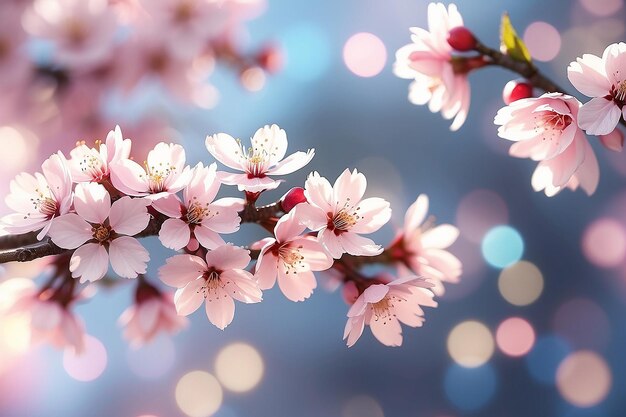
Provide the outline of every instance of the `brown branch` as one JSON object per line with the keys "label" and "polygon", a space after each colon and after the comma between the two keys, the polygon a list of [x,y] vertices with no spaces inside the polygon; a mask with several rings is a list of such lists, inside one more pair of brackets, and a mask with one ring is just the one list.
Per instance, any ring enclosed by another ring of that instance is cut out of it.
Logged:
{"label": "brown branch", "polygon": [[[508,55],[504,54],[497,50],[488,47],[478,41],[474,49],[482,55],[489,58],[489,64],[499,66],[505,68],[522,76],[528,80],[533,86],[541,89],[548,93],[553,92],[558,92],[574,96],[566,90],[544,75],[539,70],[532,62],[524,62],[515,60]],[[626,127],[626,120],[622,117],[619,122]]]}
{"label": "brown branch", "polygon": [[[36,239],[36,233],[27,233],[20,235],[9,235],[0,237],[0,249],[5,249],[0,252],[0,264],[10,262],[28,262],[40,258],[48,256],[71,252],[72,250],[63,249],[54,244],[48,237],[39,242]],[[279,215],[282,211],[279,203],[274,203],[269,205],[260,207],[256,207],[252,204],[246,205],[240,215],[242,223],[252,223],[263,224]],[[134,236],[138,238],[152,236],[157,236],[163,223],[168,217],[162,214],[158,213],[154,215],[145,230]]]}

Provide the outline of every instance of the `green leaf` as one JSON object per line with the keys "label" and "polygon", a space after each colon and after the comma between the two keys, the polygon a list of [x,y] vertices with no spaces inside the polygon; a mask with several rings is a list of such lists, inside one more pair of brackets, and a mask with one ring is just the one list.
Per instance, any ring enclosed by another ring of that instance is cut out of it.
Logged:
{"label": "green leaf", "polygon": [[526,62],[530,63],[532,60],[531,56],[527,48],[522,39],[520,39],[511,23],[508,13],[506,13],[502,16],[501,25],[501,51],[517,61]]}

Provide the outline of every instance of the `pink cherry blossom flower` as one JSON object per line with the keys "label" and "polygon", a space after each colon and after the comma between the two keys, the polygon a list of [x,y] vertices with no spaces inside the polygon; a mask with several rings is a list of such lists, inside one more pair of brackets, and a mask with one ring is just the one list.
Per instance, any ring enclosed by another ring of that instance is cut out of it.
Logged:
{"label": "pink cherry blossom flower", "polygon": [[31,280],[19,279],[12,279],[17,285],[9,281],[3,284],[3,289],[7,289],[7,283],[15,290],[10,296],[11,299],[2,313],[7,315],[18,314],[27,314],[30,319],[30,341],[32,345],[44,342],[49,343],[58,348],[73,347],[76,353],[81,354],[84,350],[84,323],[69,310],[69,305],[61,304],[54,296],[55,292],[50,289],[41,293]]}
{"label": "pink cherry blossom flower", "polygon": [[206,138],[206,147],[213,157],[230,168],[244,172],[239,174],[220,172],[220,180],[226,185],[237,185],[240,191],[258,192],[277,188],[281,182],[268,177],[272,175],[284,175],[292,173],[308,164],[314,155],[314,149],[310,149],[306,152],[296,152],[284,159],[287,148],[287,137],[285,131],[274,124],[270,126],[265,126],[257,130],[251,141],[252,146],[247,149],[237,140],[223,132]]}
{"label": "pink cherry blossom flower", "polygon": [[400,276],[416,275],[427,279],[433,286],[432,291],[439,296],[445,293],[443,282],[458,283],[462,270],[462,265],[458,258],[445,249],[455,242],[459,234],[458,228],[449,224],[444,224],[433,226],[428,222],[424,223],[428,211],[429,201],[427,195],[421,194],[407,210],[404,221],[404,227],[396,237],[389,251],[396,263]]}
{"label": "pink cherry blossom flower", "polygon": [[150,199],[155,200],[166,197],[183,189],[187,183],[190,173],[189,167],[185,165],[185,149],[179,144],[168,144],[160,142],[148,154],[147,160],[143,167],[131,159],[122,159],[111,165],[111,180],[115,187],[126,194],[134,196],[146,196]]}
{"label": "pink cherry blossom flower", "polygon": [[76,186],[74,204],[76,213],[70,213],[55,219],[49,231],[52,241],[61,248],[76,249],[71,258],[69,268],[75,278],[80,277],[81,282],[94,281],[103,278],[108,270],[109,261],[115,273],[124,278],[136,278],[138,274],[145,274],[147,263],[150,258],[149,254],[134,236],[146,228],[150,220],[146,207],[150,201],[125,196],[111,204],[110,195],[100,183],[81,183]]}
{"label": "pink cherry blossom flower", "polygon": [[178,315],[174,304],[173,293],[162,293],[154,287],[146,283],[140,283],[136,295],[136,302],[125,310],[119,319],[119,324],[124,327],[124,336],[130,341],[131,346],[139,347],[153,340],[159,333],[164,332],[172,334],[187,326],[188,320],[184,317]]}
{"label": "pink cherry blossom flower", "polygon": [[391,209],[388,202],[380,198],[372,198],[362,199],[366,189],[367,182],[364,174],[346,169],[337,179],[332,187],[327,179],[314,172],[310,174],[305,184],[305,195],[309,204],[303,203],[297,206],[300,221],[307,225],[312,231],[318,231],[318,240],[336,260],[344,253],[359,256],[372,256],[382,253],[383,247],[360,235],[373,233],[389,221],[391,214]]}
{"label": "pink cherry blossom flower", "polygon": [[37,237],[40,241],[48,233],[52,220],[61,215],[68,213],[72,203],[72,178],[64,156],[60,151],[46,160],[42,165],[42,174],[37,172],[33,175],[26,173],[19,174],[10,184],[10,194],[6,197],[5,202],[15,213],[7,215],[2,218],[2,224],[5,230],[12,234],[17,234],[41,230]]}
{"label": "pink cherry blossom flower", "polygon": [[387,284],[373,284],[365,289],[351,307],[347,314],[348,318],[344,332],[344,339],[349,347],[353,346],[362,334],[365,325],[369,325],[374,336],[383,344],[389,346],[400,346],[403,339],[402,335],[401,322],[410,327],[421,327],[424,321],[424,312],[421,306],[437,307],[437,303],[432,298],[433,294],[429,289],[432,285],[423,279],[413,276],[398,279]]}
{"label": "pink cherry blossom flower", "polygon": [[578,125],[589,134],[598,135],[607,135],[613,131],[622,116],[626,117],[626,73],[626,43],[621,42],[609,45],[605,50],[601,58],[591,54],[585,54],[575,62],[570,63],[568,70],[568,78],[575,88],[583,94],[593,98],[581,107],[578,117]]}
{"label": "pink cherry blossom flower", "polygon": [[115,41],[117,21],[115,13],[108,6],[108,0],[37,0],[33,8],[26,14],[25,25],[28,31],[37,36],[53,42],[55,47],[53,57],[54,62],[58,65],[81,71],[92,69],[110,59]]}
{"label": "pink cherry blossom flower", "polygon": [[123,138],[120,127],[116,126],[115,130],[110,131],[104,144],[96,142],[98,149],[88,147],[83,143],[78,144],[70,153],[70,157],[69,163],[73,181],[76,182],[100,182],[110,177],[110,165],[124,159],[128,159],[130,155],[131,145],[131,140]]}
{"label": "pink cherry blossom flower", "polygon": [[529,158],[539,162],[532,178],[532,186],[537,191],[544,190],[546,195],[553,196],[565,187],[575,189],[579,186],[589,195],[594,193],[599,181],[599,170],[598,163],[592,148],[581,129],[577,125],[580,103],[573,97],[559,93],[547,93],[537,98],[530,98],[518,100],[499,110],[493,123],[499,125],[498,134],[502,138],[516,142],[511,146],[509,153],[517,158]]}
{"label": "pink cherry blossom flower", "polygon": [[175,303],[178,314],[186,316],[194,312],[205,302],[206,313],[210,322],[222,330],[232,322],[235,308],[233,299],[246,303],[256,303],[262,301],[262,294],[252,274],[244,270],[251,260],[247,250],[227,244],[210,251],[206,255],[206,262],[200,257],[192,255],[178,255],[168,258],[165,265],[159,269],[159,277],[165,284],[178,288],[175,294]]}
{"label": "pink cherry blossom flower", "polygon": [[287,298],[293,301],[303,301],[311,295],[317,284],[313,271],[325,271],[333,265],[333,260],[326,252],[323,246],[312,237],[300,236],[307,227],[298,221],[297,207],[285,215],[277,223],[274,230],[275,238],[268,238],[263,240],[264,245],[261,251],[255,267],[255,276],[261,289],[265,290],[273,287],[277,278],[280,289]]}
{"label": "pink cherry blossom flower", "polygon": [[454,4],[449,4],[448,9],[441,3],[431,3],[428,7],[428,31],[418,27],[411,28],[412,36],[412,43],[400,48],[396,53],[396,60],[394,66],[394,72],[398,77],[415,80],[411,83],[409,90],[409,101],[417,105],[423,105],[427,103],[431,112],[441,112],[445,119],[454,119],[450,129],[454,131],[459,129],[463,124],[466,118],[470,103],[470,85],[467,78],[467,74],[470,68],[465,66],[463,59],[456,59],[452,54],[453,50],[447,40],[448,34],[451,29],[463,25],[463,20]]}
{"label": "pink cherry blossom flower", "polygon": [[190,101],[197,89],[197,85],[191,77],[192,59],[174,54],[170,48],[167,37],[168,32],[154,26],[145,27],[140,25],[136,34],[127,42],[122,45],[119,52],[120,60],[126,64],[114,67],[114,76],[125,93],[130,93],[143,81],[160,83],[168,92],[185,102]]}
{"label": "pink cherry blossom flower", "polygon": [[167,38],[168,46],[173,53],[186,57],[194,56],[205,47],[210,39],[226,28],[227,20],[227,11],[223,6],[224,2],[220,0],[163,0],[157,1],[145,0],[141,2],[148,13],[154,20],[154,24],[160,28],[167,28]]}
{"label": "pink cherry blossom flower", "polygon": [[199,163],[192,171],[191,179],[183,191],[183,203],[177,197],[162,199],[154,203],[155,208],[171,217],[164,222],[159,233],[159,238],[163,245],[174,250],[178,250],[188,245],[193,236],[202,246],[208,249],[213,249],[225,243],[218,233],[234,233],[239,229],[240,219],[237,206],[231,204],[231,199],[227,198],[213,201],[219,190],[221,184],[216,178],[216,164],[212,163],[208,168]]}

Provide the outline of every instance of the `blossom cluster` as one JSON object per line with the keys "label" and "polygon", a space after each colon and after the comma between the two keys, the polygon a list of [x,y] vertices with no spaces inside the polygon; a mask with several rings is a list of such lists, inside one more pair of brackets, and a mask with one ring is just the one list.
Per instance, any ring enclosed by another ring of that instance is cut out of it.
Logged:
{"label": "blossom cluster", "polygon": [[[131,139],[125,139],[119,126],[93,148],[81,142],[66,157],[59,151],[44,162],[40,174],[21,173],[11,182],[6,204],[14,211],[0,219],[1,228],[11,236],[31,233],[43,245],[52,245],[60,250],[51,279],[38,291],[31,285],[16,293],[11,311],[32,311],[33,330],[59,345],[71,345],[79,352],[82,346],[83,326],[70,310],[83,288],[116,276],[136,280],[135,302],[120,317],[127,338],[135,345],[146,343],[161,331],[174,332],[186,325],[185,317],[204,305],[208,321],[222,330],[234,319],[235,301],[247,304],[262,302],[264,292],[277,285],[286,298],[295,302],[307,300],[318,286],[315,273],[332,269],[342,285],[350,308],[344,337],[351,347],[369,324],[375,337],[385,345],[398,346],[402,341],[401,323],[414,328],[423,324],[423,306],[435,307],[434,294],[442,295],[444,282],[458,282],[462,267],[458,259],[447,250],[458,237],[458,229],[450,224],[435,226],[427,219],[428,198],[422,194],[407,211],[404,226],[386,249],[370,237],[391,219],[390,203],[379,197],[365,197],[367,181],[363,173],[347,169],[332,183],[315,171],[308,176],[303,188],[293,188],[279,201],[264,207],[255,206],[262,193],[280,186],[285,176],[306,166],[314,157],[314,149],[287,154],[288,142],[286,132],[275,124],[257,129],[248,148],[227,133],[207,136],[205,146],[216,162],[188,166],[185,150],[180,144],[159,142],[140,165],[133,156]],[[156,235],[163,246],[176,251],[157,271],[161,282],[174,289],[173,294],[160,289],[146,277],[150,254],[138,239]],[[243,248],[228,242],[228,235],[238,232],[241,222],[256,222],[271,234]],[[361,265],[379,263],[397,270],[398,279],[385,272],[371,277],[362,274]],[[236,186],[244,198],[217,198],[222,186]],[[219,171],[217,162],[229,170]]]}
{"label": "blossom cluster", "polygon": [[[218,62],[225,62],[241,79],[245,88],[246,74],[252,73],[264,79],[266,72],[277,70],[279,63],[279,51],[269,43],[253,53],[242,54],[235,41],[245,29],[245,22],[261,13],[264,7],[264,0],[243,1],[238,0],[8,0],[0,2],[0,84],[5,98],[0,106],[0,124],[6,124],[39,134],[44,132],[49,142],[63,143],[69,138],[100,137],[108,130],[112,119],[120,117],[111,106],[133,106],[137,91],[158,91],[164,97],[172,97],[183,105],[191,105],[209,108],[215,104],[219,91],[207,81]],[[150,115],[150,109],[135,108],[132,126],[134,137],[153,146],[153,136],[169,127],[162,120]],[[53,152],[46,143],[42,143],[45,152]]]}
{"label": "blossom cluster", "polygon": [[[508,17],[503,22],[502,31],[508,33],[513,42],[509,45],[503,37],[502,52],[490,50],[479,42],[465,26],[456,6],[452,3],[447,7],[440,3],[431,3],[428,7],[428,30],[421,28],[411,28],[411,43],[397,50],[394,71],[399,77],[413,79],[409,89],[409,101],[419,105],[428,103],[430,111],[441,112],[445,119],[455,118],[450,129],[458,130],[466,119],[470,98],[468,75],[471,71],[490,65],[498,65],[514,70],[525,67],[533,76],[529,80],[515,81],[504,89],[504,100],[507,105],[498,112],[493,123],[499,126],[498,136],[515,143],[510,147],[510,156],[529,159],[539,162],[532,177],[532,188],[552,197],[566,187],[573,190],[580,188],[590,195],[595,192],[599,181],[599,166],[593,149],[586,135],[598,135],[602,145],[612,151],[622,151],[624,136],[617,126],[626,113],[626,43],[609,44],[601,57],[586,53],[568,66],[567,73],[569,80],[578,91],[592,99],[584,104],[542,77],[539,81],[536,69],[523,43],[509,26]],[[534,98],[534,87],[545,89],[544,94]]]}

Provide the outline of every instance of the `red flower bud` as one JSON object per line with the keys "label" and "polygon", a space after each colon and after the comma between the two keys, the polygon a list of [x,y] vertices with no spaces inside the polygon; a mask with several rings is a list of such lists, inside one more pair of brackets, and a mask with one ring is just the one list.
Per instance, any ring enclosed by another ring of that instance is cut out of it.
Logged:
{"label": "red flower bud", "polygon": [[448,34],[447,41],[451,47],[458,51],[464,52],[474,50],[477,44],[477,41],[474,35],[470,30],[463,26],[459,26],[450,30]]}
{"label": "red flower bud", "polygon": [[307,201],[304,193],[304,189],[300,187],[294,187],[287,192],[280,200],[281,207],[284,212],[287,213],[293,209],[297,204],[302,203]]}
{"label": "red flower bud", "polygon": [[261,68],[270,73],[276,73],[282,68],[283,64],[283,58],[281,53],[278,47],[274,45],[267,45],[260,50],[257,54],[255,58],[257,63]]}
{"label": "red flower bud", "polygon": [[531,84],[524,80],[510,80],[504,87],[502,95],[504,103],[508,105],[515,101],[522,99],[527,98],[533,97],[533,88]]}

